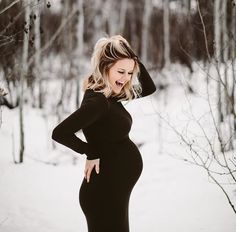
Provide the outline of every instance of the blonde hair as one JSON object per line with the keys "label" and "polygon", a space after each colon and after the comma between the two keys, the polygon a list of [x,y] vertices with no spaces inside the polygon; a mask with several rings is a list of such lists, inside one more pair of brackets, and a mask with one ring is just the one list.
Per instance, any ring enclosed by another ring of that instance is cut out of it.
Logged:
{"label": "blonde hair", "polygon": [[[128,101],[140,95],[142,90],[141,85],[137,77],[137,76],[140,71],[136,54],[134,53],[129,44],[121,35],[116,35],[109,37],[103,37],[98,40],[95,45],[91,59],[92,69],[92,74],[84,81],[83,90],[92,89],[97,92],[103,92],[106,87],[108,87],[108,92],[107,97],[111,96],[114,97],[118,97],[119,101],[128,100]],[[110,84],[108,80],[108,74],[111,67],[119,60],[120,60],[125,58],[133,59],[135,62],[133,73],[131,78],[122,89],[118,94],[113,92]]]}

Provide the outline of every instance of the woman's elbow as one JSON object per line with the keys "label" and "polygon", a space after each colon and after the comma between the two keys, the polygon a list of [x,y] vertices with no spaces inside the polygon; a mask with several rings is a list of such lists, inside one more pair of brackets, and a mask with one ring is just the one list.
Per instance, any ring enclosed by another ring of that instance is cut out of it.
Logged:
{"label": "woman's elbow", "polygon": [[152,90],[152,94],[153,93],[157,91],[157,88],[154,83]]}
{"label": "woman's elbow", "polygon": [[59,141],[60,141],[62,137],[59,129],[57,127],[53,129],[51,136],[52,139],[58,142]]}

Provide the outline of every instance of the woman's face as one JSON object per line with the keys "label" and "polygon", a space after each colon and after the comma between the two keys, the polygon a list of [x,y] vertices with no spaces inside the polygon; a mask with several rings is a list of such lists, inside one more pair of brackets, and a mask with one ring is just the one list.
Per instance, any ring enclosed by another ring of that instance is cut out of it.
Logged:
{"label": "woman's face", "polygon": [[133,73],[135,62],[133,59],[125,58],[124,59],[118,60],[110,69],[108,75],[109,82],[114,92],[118,94],[128,81],[130,81],[131,78]]}

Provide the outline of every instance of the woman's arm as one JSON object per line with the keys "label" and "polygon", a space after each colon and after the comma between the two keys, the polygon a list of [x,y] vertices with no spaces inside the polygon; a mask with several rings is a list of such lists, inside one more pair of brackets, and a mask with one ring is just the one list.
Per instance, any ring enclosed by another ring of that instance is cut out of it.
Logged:
{"label": "woman's arm", "polygon": [[151,77],[143,64],[140,60],[138,60],[140,71],[138,78],[140,83],[142,87],[142,92],[140,97],[137,98],[144,97],[150,95],[156,91],[156,87]]}
{"label": "woman's arm", "polygon": [[106,97],[101,93],[89,92],[85,92],[84,98],[79,109],[74,112],[63,121],[54,128],[52,134],[52,139],[68,147],[78,153],[87,155],[87,159],[92,160],[90,159],[95,159],[99,158],[99,156],[90,144],[83,141],[74,134],[81,129],[86,127],[92,124],[108,111],[108,103]]}

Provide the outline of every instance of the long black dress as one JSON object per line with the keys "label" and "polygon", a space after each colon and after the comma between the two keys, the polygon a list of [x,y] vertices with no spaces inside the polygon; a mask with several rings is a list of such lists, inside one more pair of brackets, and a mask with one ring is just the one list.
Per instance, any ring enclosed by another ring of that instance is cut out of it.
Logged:
{"label": "long black dress", "polygon": [[[88,89],[85,92],[80,108],[55,127],[52,134],[52,139],[64,145],[81,154],[86,154],[88,160],[100,158],[100,172],[97,174],[94,167],[91,174],[89,184],[84,177],[79,192],[79,202],[86,218],[89,232],[129,232],[129,201],[131,192],[135,184],[139,178],[143,168],[143,164],[140,152],[134,142],[128,138],[132,123],[132,118],[120,101],[119,103],[116,97],[112,97],[106,98],[104,94]],[[143,64],[140,61],[140,72],[139,79],[143,89],[141,97],[149,95],[155,92],[156,88],[154,83]],[[81,129],[85,136],[87,143],[78,138],[75,133]]]}

